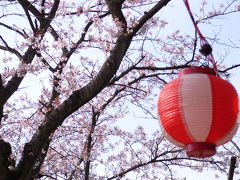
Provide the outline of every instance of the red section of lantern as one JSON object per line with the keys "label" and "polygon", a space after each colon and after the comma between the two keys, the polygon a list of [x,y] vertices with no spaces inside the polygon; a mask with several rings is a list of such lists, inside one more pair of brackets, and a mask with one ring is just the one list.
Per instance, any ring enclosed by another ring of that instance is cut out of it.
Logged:
{"label": "red section of lantern", "polygon": [[[171,82],[165,90],[161,92],[161,97],[159,101],[158,105],[165,104],[172,104],[168,106],[159,106],[158,108],[161,112],[162,125],[164,127],[165,131],[169,132],[170,135],[171,133],[171,137],[175,139],[177,141],[187,143],[191,141],[191,139],[189,138],[184,126],[181,122],[181,112],[179,107],[180,101],[178,94],[179,96],[179,91],[180,81],[177,79]],[[178,127],[178,131],[175,131],[174,127]],[[174,116],[174,118],[168,118],[171,117]]]}
{"label": "red section of lantern", "polygon": [[206,157],[214,155],[216,151],[215,147],[224,143],[225,143],[231,139],[237,130],[238,102],[238,97],[236,91],[232,85],[226,81],[214,75],[214,71],[208,68],[193,67],[185,69],[179,73],[179,77],[166,85],[160,93],[158,101],[158,111],[160,119],[160,123],[167,139],[179,146],[186,147],[187,155],[197,157]]}
{"label": "red section of lantern", "polygon": [[234,88],[231,84],[226,81],[221,79],[222,78],[217,78],[213,76],[208,77],[210,78],[211,84],[213,84],[212,88],[213,100],[213,119],[211,127],[211,130],[207,139],[208,142],[213,142],[222,137],[228,133],[230,128],[234,126],[236,123],[239,109],[238,106],[238,99],[237,94]]}

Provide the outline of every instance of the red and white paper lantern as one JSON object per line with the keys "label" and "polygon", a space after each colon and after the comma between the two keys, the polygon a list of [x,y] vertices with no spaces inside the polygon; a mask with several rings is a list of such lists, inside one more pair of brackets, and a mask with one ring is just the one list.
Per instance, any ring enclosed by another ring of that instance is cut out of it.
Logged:
{"label": "red and white paper lantern", "polygon": [[238,100],[238,96],[234,87],[228,82],[216,76],[214,71],[208,68],[192,67],[183,70],[179,73],[179,77],[166,85],[162,90],[159,96],[158,103],[158,112],[161,126],[166,138],[175,145],[186,148],[186,152],[188,156],[203,158],[211,156],[216,153],[216,147],[229,141],[236,133],[238,126],[237,118],[239,113]]}

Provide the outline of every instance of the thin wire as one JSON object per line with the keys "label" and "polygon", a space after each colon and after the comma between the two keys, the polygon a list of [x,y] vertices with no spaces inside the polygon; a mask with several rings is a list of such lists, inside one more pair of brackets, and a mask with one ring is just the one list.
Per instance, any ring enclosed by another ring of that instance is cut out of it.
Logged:
{"label": "thin wire", "polygon": [[[184,3],[186,7],[192,21],[195,29],[200,38],[200,44],[202,48],[204,45],[209,44],[205,37],[202,34],[194,18],[189,5],[188,0],[183,0]],[[213,66],[214,70],[216,73],[216,75],[218,75],[216,63],[214,59],[214,57],[212,53],[210,53],[210,54],[206,56],[207,60],[211,62]]]}

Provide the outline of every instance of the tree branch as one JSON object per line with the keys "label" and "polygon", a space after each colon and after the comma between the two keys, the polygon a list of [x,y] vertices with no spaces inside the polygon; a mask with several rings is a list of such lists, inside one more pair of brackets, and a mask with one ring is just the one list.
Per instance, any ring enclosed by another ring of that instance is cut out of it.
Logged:
{"label": "tree branch", "polygon": [[22,32],[12,27],[1,22],[0,21],[0,25],[10,30],[14,31],[22,36],[22,37],[26,37],[26,35]]}
{"label": "tree branch", "polygon": [[28,7],[22,6],[24,10],[28,20],[31,28],[34,33],[36,32],[36,28],[38,27],[34,27],[34,25],[30,15],[28,11]]}
{"label": "tree branch", "polygon": [[[6,102],[17,89],[25,76],[24,73],[22,76],[18,76],[17,71],[14,76],[9,80],[5,88],[4,89],[4,103]],[[55,0],[52,8],[47,19],[43,21],[41,21],[41,28],[43,29],[42,34],[43,32],[42,36],[44,35],[50,25],[51,22],[54,17],[59,5],[60,0]],[[33,5],[26,0],[18,0],[18,1],[23,7],[24,8],[31,11],[37,18],[41,18],[41,14]],[[35,56],[37,51],[30,46],[29,47],[22,58],[22,62],[28,64],[30,64]]]}
{"label": "tree branch", "polygon": [[[14,164],[16,163],[14,162],[9,161],[11,160],[10,156],[12,153],[11,147],[10,143],[4,141],[1,137],[0,135],[0,179],[9,179],[14,178],[14,176],[13,171],[9,169],[9,166],[14,166]],[[14,169],[14,167],[11,168]],[[14,163],[13,165],[12,163],[13,163]]]}
{"label": "tree branch", "polygon": [[225,73],[230,70],[240,67],[240,64],[237,64],[232,66],[228,68],[227,68],[224,70],[219,70],[219,72],[224,73]]}
{"label": "tree branch", "polygon": [[50,137],[44,146],[43,149],[36,162],[36,165],[35,163],[33,170],[32,168],[32,172],[29,173],[32,174],[28,177],[32,177],[30,178],[34,179],[39,176],[39,173],[43,163],[47,154],[47,150],[48,151],[51,140],[51,139]]}
{"label": "tree branch", "polygon": [[160,1],[152,8],[148,11],[146,12],[145,13],[139,20],[137,25],[132,28],[132,32],[135,34],[138,30],[139,31],[140,28],[150,19],[161,9],[168,4],[171,0],[162,0]]}
{"label": "tree branch", "polygon": [[1,121],[3,117],[3,112],[4,98],[3,99],[4,95],[4,86],[3,88],[1,73],[0,75],[0,124],[1,126]]}
{"label": "tree branch", "polygon": [[121,27],[126,29],[127,25],[127,23],[122,11],[122,5],[125,0],[105,0],[109,10],[113,18],[116,22],[117,23],[121,22]]}
{"label": "tree branch", "polygon": [[31,12],[39,21],[42,20],[43,16],[29,1],[25,0],[18,0],[18,1],[21,5],[23,7]]}
{"label": "tree branch", "polygon": [[[180,152],[184,150],[180,149],[177,150],[174,150],[166,151],[155,156],[148,161],[142,162],[140,162],[116,174],[111,177],[107,178],[107,180],[111,180],[119,177],[123,177],[126,174],[132,171],[141,167],[146,166],[153,163],[162,163],[166,166],[173,165],[174,163],[172,162],[177,161],[181,161],[185,160],[189,161],[204,162],[213,163],[217,164],[222,162],[214,162],[210,159],[200,159],[185,157],[176,157],[178,156],[166,158],[167,156],[164,155],[171,154],[174,156],[174,154],[178,154]],[[159,159],[159,157],[162,157],[162,159]],[[186,167],[190,167],[192,166],[188,166]],[[165,163],[168,162],[168,164]]]}
{"label": "tree branch", "polygon": [[0,50],[1,49],[5,51],[7,51],[14,54],[20,59],[24,58],[23,57],[17,50],[10,47],[9,46],[6,41],[5,41],[1,35],[0,34],[0,39],[1,39],[5,46],[0,46]]}
{"label": "tree branch", "polygon": [[[75,51],[78,47],[85,39],[85,37],[89,29],[94,22],[93,20],[90,20],[86,25],[84,28],[80,38],[79,39],[75,44],[74,47],[71,48],[69,54],[68,53],[67,57],[70,57],[73,52],[75,52]],[[105,13],[101,15],[98,17],[101,19],[109,15],[109,13]]]}
{"label": "tree branch", "polygon": [[53,131],[54,132],[57,128],[57,127],[61,125],[65,118],[74,112],[80,107],[97,95],[107,84],[116,72],[121,62],[123,57],[131,42],[132,36],[121,35],[116,43],[116,45],[111,55],[103,65],[101,69],[94,79],[84,87],[78,90],[73,92],[73,93],[68,99],[64,101],[62,105],[48,113],[44,121],[40,126],[38,132],[35,133],[30,142],[25,145],[24,150],[23,156],[19,163],[17,169],[17,173],[22,174],[22,178],[26,176],[30,168],[34,165],[37,158],[42,149],[43,145]]}
{"label": "tree branch", "polygon": [[91,156],[91,152],[93,144],[93,134],[95,130],[96,125],[98,118],[99,113],[96,113],[94,109],[94,106],[92,109],[92,122],[89,134],[88,133],[86,148],[86,157],[87,155],[84,169],[85,174],[84,172],[84,178],[85,180],[89,180],[90,166],[91,162],[90,158]]}
{"label": "tree branch", "polygon": [[[26,75],[19,76],[17,72],[13,75],[13,76],[8,82],[4,89],[4,104],[18,88],[25,76]],[[27,64],[31,63],[36,53],[36,51],[31,47],[30,46],[23,56],[22,61],[19,66],[18,69],[20,69],[21,65],[21,63],[25,63]]]}
{"label": "tree branch", "polygon": [[[59,107],[49,112],[46,116],[42,124],[40,125],[38,130],[33,136],[29,143],[25,144],[23,155],[17,167],[17,171],[22,179],[28,176],[29,169],[31,169],[36,162],[37,158],[43,147],[43,145],[47,140],[50,135],[60,126],[67,117],[77,110],[86,103],[88,102],[104,89],[115,74],[119,68],[125,54],[129,47],[133,37],[135,34],[131,32],[127,34],[123,31],[119,33],[119,36],[116,41],[115,46],[112,50],[110,55],[104,63],[99,71],[92,81],[82,88],[73,92]],[[152,16],[158,11],[150,11]],[[158,10],[162,9],[158,5]],[[138,31],[136,29],[135,33]]]}
{"label": "tree branch", "polygon": [[151,66],[143,67],[136,67],[133,69],[140,70],[144,70],[159,71],[172,70],[177,69],[181,69],[185,68],[190,67],[190,65],[186,65],[189,63],[181,65],[174,66],[164,67],[155,67]]}
{"label": "tree branch", "polygon": [[22,5],[23,9],[29,10],[38,20],[40,23],[40,28],[42,36],[44,35],[50,25],[50,24],[52,20],[55,16],[57,10],[60,2],[60,0],[54,0],[54,3],[48,15],[48,17],[44,17],[44,14],[43,14],[36,9],[29,1],[25,0],[18,0],[18,2]]}

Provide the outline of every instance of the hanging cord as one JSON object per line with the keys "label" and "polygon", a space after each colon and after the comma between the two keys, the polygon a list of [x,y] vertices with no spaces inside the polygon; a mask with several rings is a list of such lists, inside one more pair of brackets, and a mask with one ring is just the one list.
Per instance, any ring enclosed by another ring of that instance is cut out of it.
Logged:
{"label": "hanging cord", "polygon": [[211,46],[206,39],[202,34],[198,27],[198,26],[194,18],[189,5],[188,0],[183,0],[185,5],[187,9],[194,26],[195,29],[200,38],[200,41],[201,49],[199,50],[201,54],[203,54],[207,59],[209,61],[212,63],[214,70],[216,73],[216,75],[218,75],[217,68],[214,58],[213,54],[212,53],[212,48]]}

